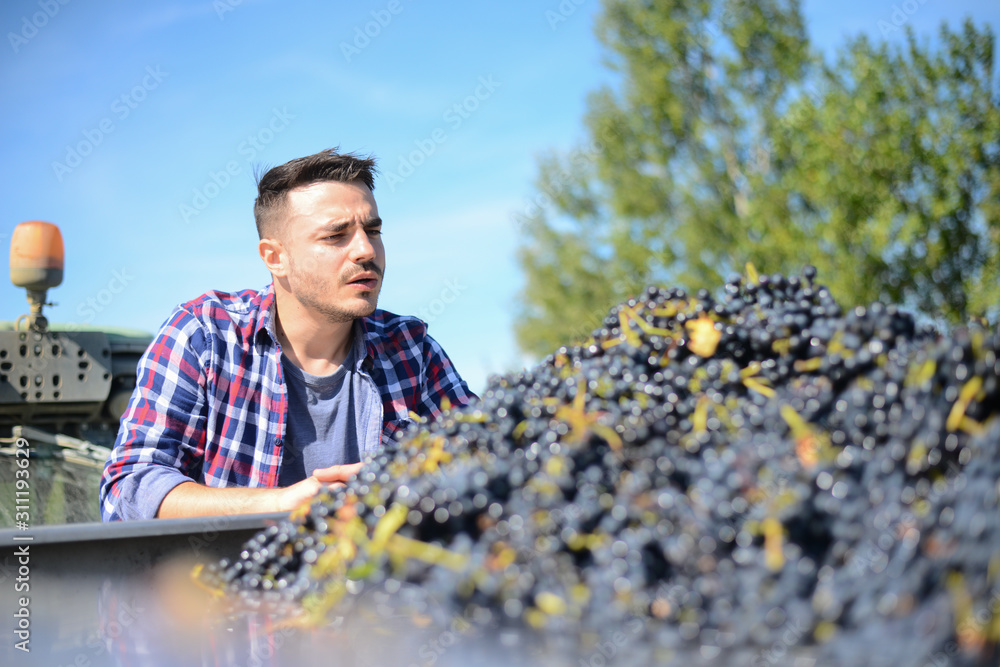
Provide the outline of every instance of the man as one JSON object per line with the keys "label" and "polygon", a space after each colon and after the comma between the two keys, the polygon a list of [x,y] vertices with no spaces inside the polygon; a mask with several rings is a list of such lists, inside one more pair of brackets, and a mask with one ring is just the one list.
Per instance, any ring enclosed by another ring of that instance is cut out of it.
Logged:
{"label": "man", "polygon": [[385,266],[380,217],[373,196],[375,161],[330,150],[290,161],[261,176],[254,211],[259,238],[259,253],[273,280],[263,291],[209,292],[176,308],[139,362],[137,386],[123,415],[116,443],[105,467],[99,494],[104,521],[292,510],[329,483],[344,482],[361,467],[359,462],[410,421],[410,413],[436,418],[445,397],[453,405],[463,405],[475,398],[423,322],[376,309]]}

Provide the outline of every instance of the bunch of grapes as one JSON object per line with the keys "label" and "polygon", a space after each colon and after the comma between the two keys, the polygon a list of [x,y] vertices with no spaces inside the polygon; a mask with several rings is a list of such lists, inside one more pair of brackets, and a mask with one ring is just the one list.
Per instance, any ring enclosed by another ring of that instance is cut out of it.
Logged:
{"label": "bunch of grapes", "polygon": [[997,417],[1000,333],[974,324],[942,335],[895,307],[878,303],[844,312],[808,266],[801,276],[758,275],[748,266],[749,278],[732,278],[718,296],[654,287],[613,309],[588,341],[561,348],[530,370],[491,378],[479,402],[446,410],[440,420],[415,425],[368,462],[358,476],[251,539],[237,557],[212,565],[199,576],[205,584],[249,605],[293,603],[307,621],[322,624],[361,597],[417,618],[448,612],[546,637],[573,637],[585,651],[613,628],[630,628],[630,650],[649,661],[692,652],[724,662],[742,654],[767,664],[799,654],[838,664],[871,664],[877,654],[892,664],[978,664],[996,659],[1000,628],[1000,421]]}

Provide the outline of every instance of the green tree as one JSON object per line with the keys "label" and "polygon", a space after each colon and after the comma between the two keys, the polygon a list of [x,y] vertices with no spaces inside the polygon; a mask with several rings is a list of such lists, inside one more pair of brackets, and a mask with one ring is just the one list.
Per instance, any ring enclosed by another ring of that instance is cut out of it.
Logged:
{"label": "green tree", "polygon": [[812,51],[797,0],[605,0],[597,30],[619,82],[590,95],[585,120],[587,143],[569,154],[552,154],[540,161],[537,186],[546,204],[523,216],[524,241],[518,257],[527,276],[516,334],[523,349],[542,354],[590,332],[608,308],[652,283],[698,288],[715,286],[749,262],[767,272],[794,272],[811,263],[842,304],[866,303],[878,299],[910,306],[952,320],[996,312],[1000,291],[1000,85],[994,77],[994,33],[967,20],[958,33],[943,24],[936,42],[908,32],[894,44],[875,43],[863,36],[848,41],[830,63]]}

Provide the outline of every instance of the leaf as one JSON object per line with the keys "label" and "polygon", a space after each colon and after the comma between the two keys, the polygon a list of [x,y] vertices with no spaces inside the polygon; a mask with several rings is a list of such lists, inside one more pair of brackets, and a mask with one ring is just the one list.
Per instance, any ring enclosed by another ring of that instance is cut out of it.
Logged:
{"label": "leaf", "polygon": [[706,358],[713,356],[722,334],[716,327],[716,322],[707,316],[703,316],[695,320],[686,322],[685,326],[688,332],[688,347],[693,353]]}

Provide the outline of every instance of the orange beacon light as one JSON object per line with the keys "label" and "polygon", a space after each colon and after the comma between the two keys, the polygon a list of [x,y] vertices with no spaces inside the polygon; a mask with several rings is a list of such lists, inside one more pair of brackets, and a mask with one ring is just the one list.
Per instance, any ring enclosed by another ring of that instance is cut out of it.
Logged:
{"label": "orange beacon light", "polygon": [[17,225],[11,238],[10,257],[10,275],[12,283],[27,290],[27,296],[31,309],[30,314],[21,318],[27,318],[30,330],[43,330],[47,329],[47,321],[42,314],[42,308],[45,304],[47,290],[60,285],[63,279],[64,259],[64,246],[60,230],[55,224],[42,221],[27,221]]}

